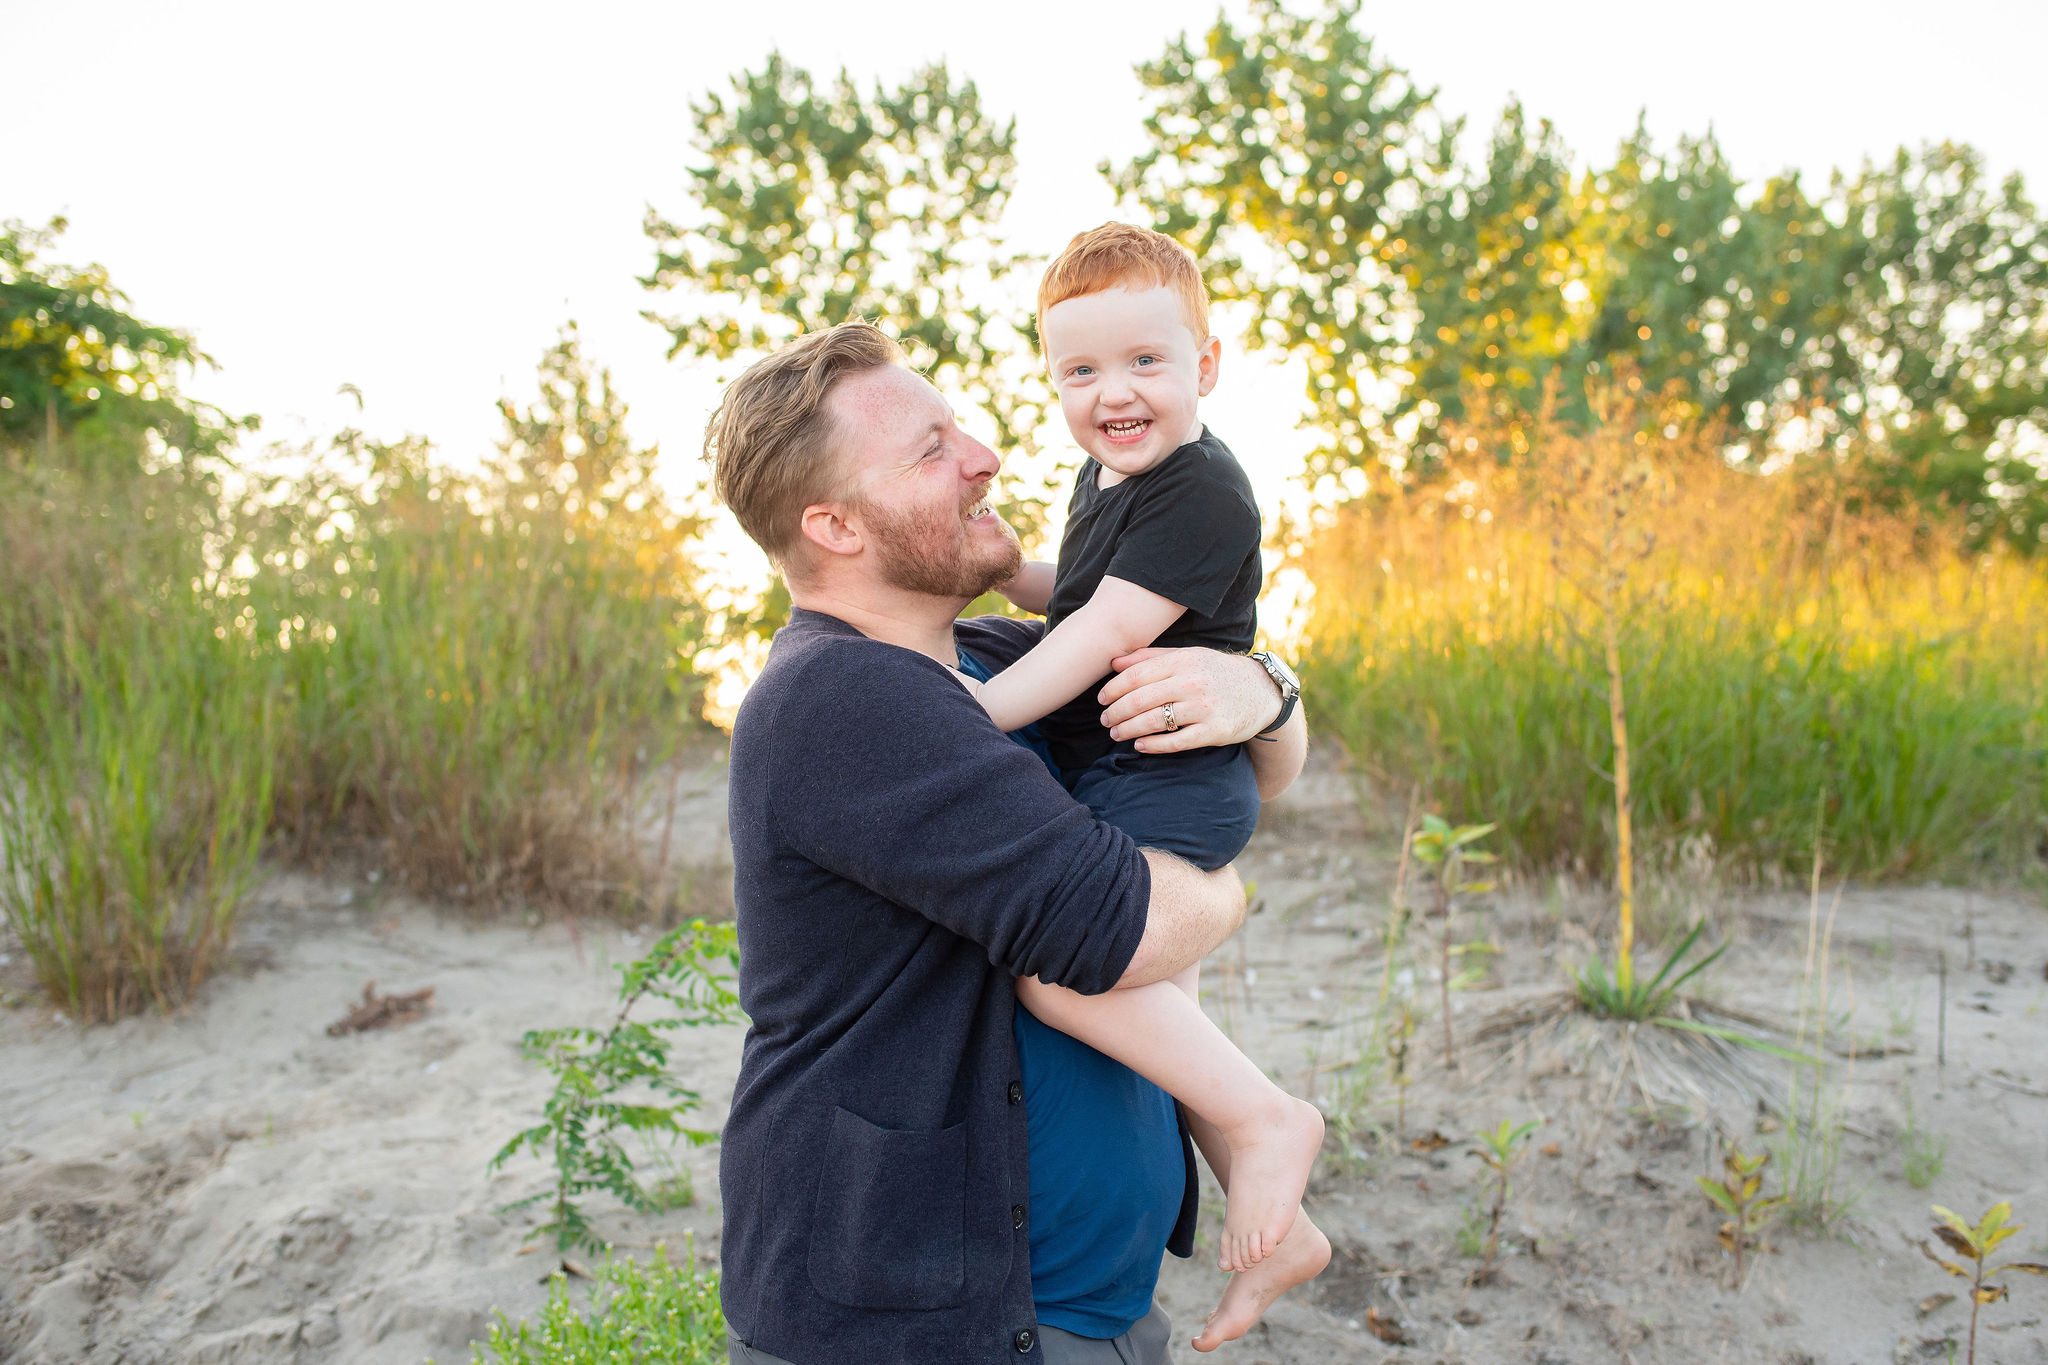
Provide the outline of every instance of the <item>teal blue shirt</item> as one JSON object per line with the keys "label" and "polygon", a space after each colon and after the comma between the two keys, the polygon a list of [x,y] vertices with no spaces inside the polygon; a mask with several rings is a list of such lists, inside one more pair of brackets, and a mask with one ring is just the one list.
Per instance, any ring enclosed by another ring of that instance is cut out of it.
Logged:
{"label": "teal blue shirt", "polygon": [[[1174,1101],[1162,1090],[1108,1057],[1041,1022],[1019,1007],[1012,1025],[1021,1066],[1029,1157],[1029,1237],[1033,1302],[1040,1322],[1086,1337],[1108,1339],[1124,1334],[1151,1310],[1164,1250],[1180,1222],[1190,1173]],[[1053,766],[1050,752],[1034,725],[1011,735]],[[995,671],[963,650],[959,657],[962,672],[985,682]]]}

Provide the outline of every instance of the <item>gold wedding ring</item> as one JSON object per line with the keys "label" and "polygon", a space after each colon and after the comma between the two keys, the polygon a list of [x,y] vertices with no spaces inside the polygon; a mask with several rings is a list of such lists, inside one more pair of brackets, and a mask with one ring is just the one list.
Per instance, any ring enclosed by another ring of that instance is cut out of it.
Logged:
{"label": "gold wedding ring", "polygon": [[1177,731],[1180,727],[1180,723],[1175,719],[1173,703],[1169,702],[1164,704],[1162,708],[1165,731],[1170,732]]}

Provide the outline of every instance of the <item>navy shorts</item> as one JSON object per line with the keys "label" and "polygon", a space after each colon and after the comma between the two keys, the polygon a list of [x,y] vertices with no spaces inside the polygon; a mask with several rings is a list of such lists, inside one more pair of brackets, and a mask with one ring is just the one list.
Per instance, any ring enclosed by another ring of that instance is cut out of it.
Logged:
{"label": "navy shorts", "polygon": [[1260,801],[1251,758],[1243,745],[1215,747],[1168,755],[1142,755],[1125,743],[1088,767],[1063,774],[1068,791],[1101,819],[1129,833],[1140,846],[1172,853],[1207,871],[1231,863],[1244,849],[1257,825]]}

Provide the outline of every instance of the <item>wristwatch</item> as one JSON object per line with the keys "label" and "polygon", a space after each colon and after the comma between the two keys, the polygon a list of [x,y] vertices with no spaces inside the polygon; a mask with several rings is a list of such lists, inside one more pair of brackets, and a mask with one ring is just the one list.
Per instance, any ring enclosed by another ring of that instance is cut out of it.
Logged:
{"label": "wristwatch", "polygon": [[1282,701],[1281,710],[1274,721],[1258,733],[1261,737],[1272,735],[1284,726],[1291,717],[1298,701],[1301,689],[1298,678],[1288,666],[1268,651],[1255,651],[1247,656],[1261,665],[1279,689]]}

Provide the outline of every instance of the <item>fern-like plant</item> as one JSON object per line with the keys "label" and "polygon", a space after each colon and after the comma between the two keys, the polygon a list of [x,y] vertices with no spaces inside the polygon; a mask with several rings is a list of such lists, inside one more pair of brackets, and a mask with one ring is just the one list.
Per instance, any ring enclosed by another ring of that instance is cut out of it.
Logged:
{"label": "fern-like plant", "polygon": [[[556,1082],[540,1121],[511,1138],[492,1158],[489,1169],[496,1170],[522,1150],[550,1158],[554,1168],[553,1187],[504,1207],[503,1213],[544,1204],[549,1215],[530,1235],[553,1235],[559,1249],[580,1245],[596,1251],[605,1249],[578,1201],[591,1192],[607,1192],[637,1212],[659,1212],[663,1199],[643,1181],[621,1139],[623,1134],[702,1145],[716,1139],[716,1132],[690,1127],[683,1121],[702,1099],[669,1071],[669,1045],[675,1029],[737,1021],[741,1016],[732,984],[738,961],[735,929],[696,919],[659,938],[643,958],[621,967],[620,1007],[607,1029],[575,1026],[527,1031],[522,1040],[523,1053],[553,1074]],[[629,1017],[648,998],[668,1003],[673,1013],[647,1022]]]}

